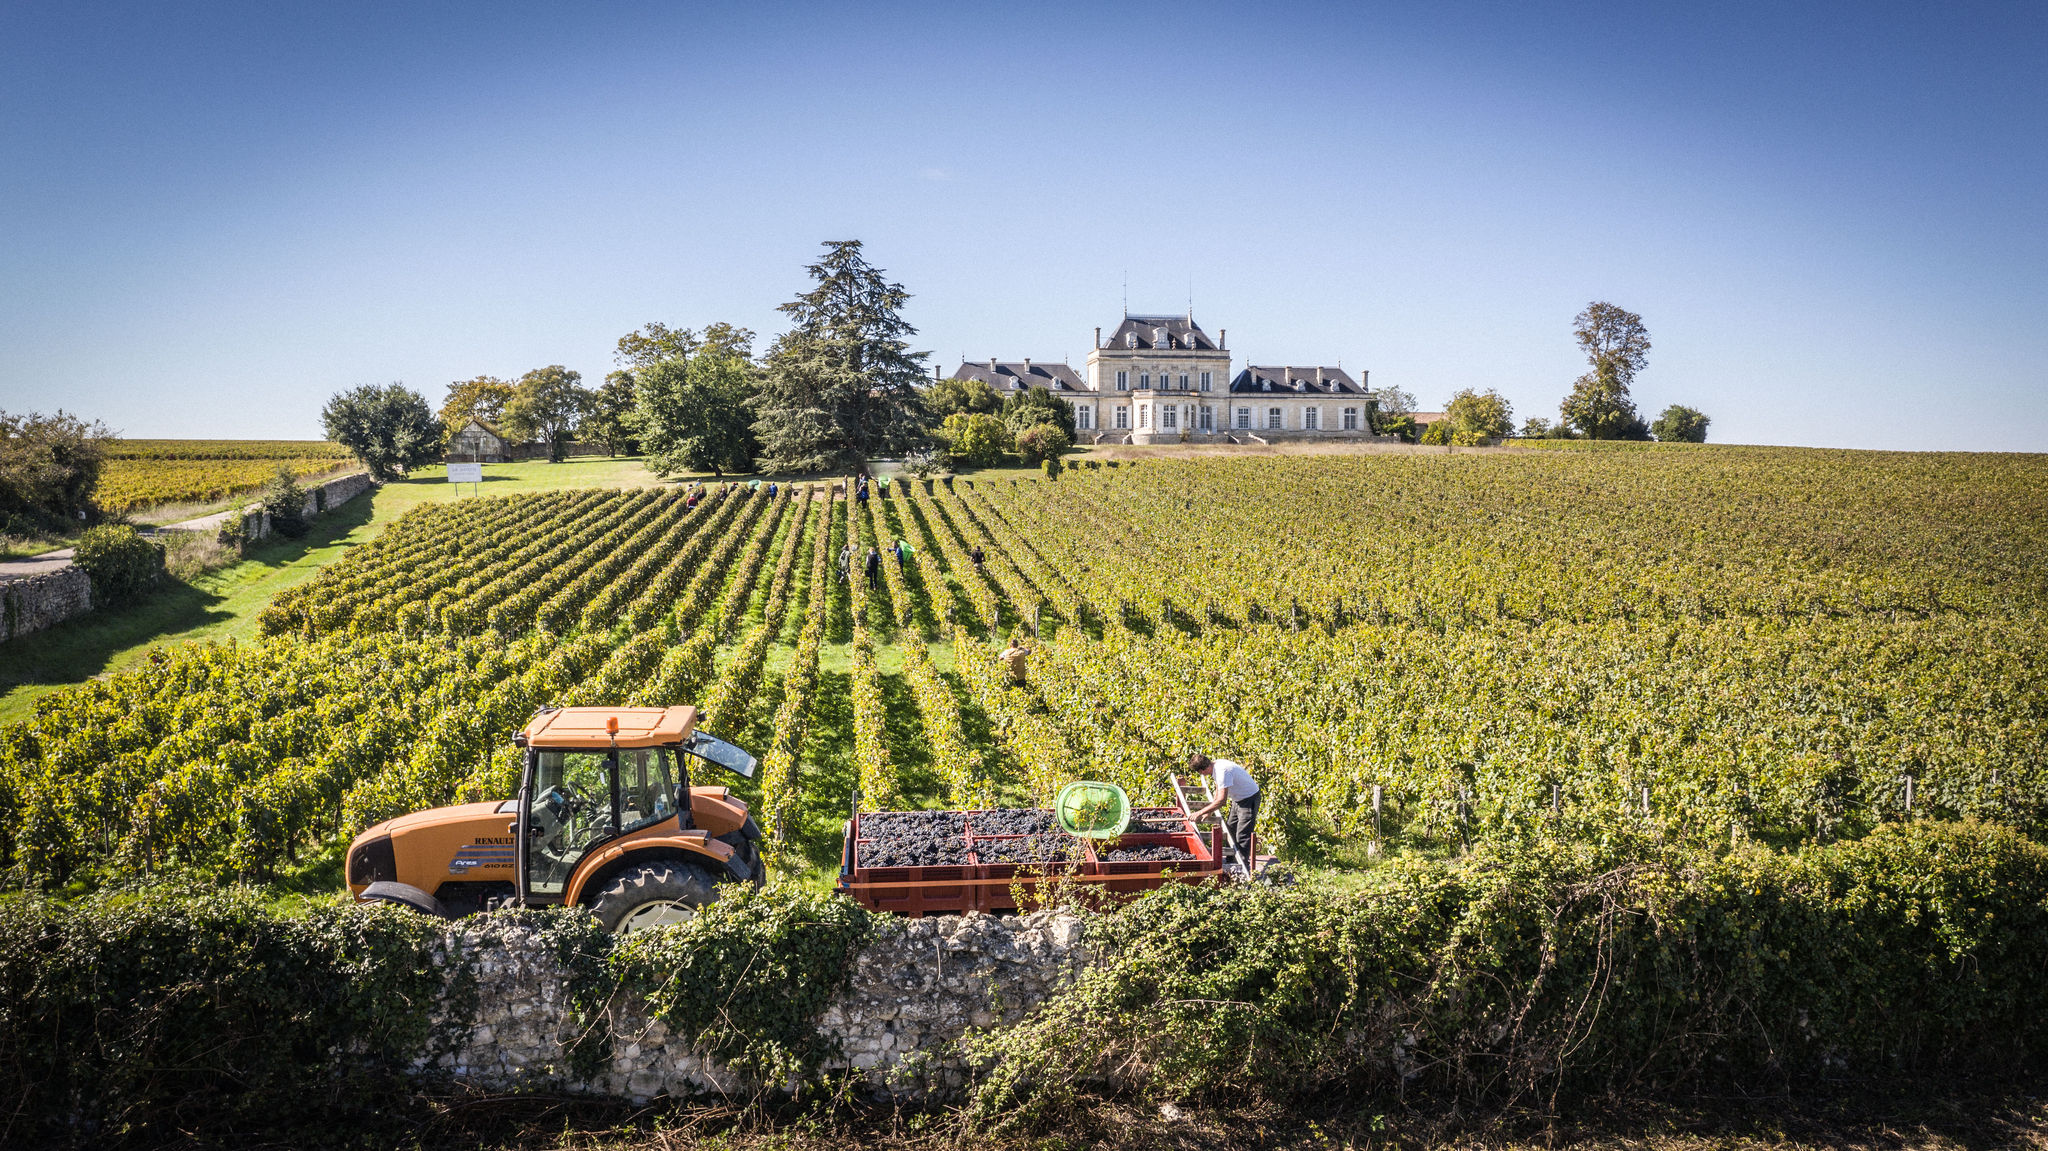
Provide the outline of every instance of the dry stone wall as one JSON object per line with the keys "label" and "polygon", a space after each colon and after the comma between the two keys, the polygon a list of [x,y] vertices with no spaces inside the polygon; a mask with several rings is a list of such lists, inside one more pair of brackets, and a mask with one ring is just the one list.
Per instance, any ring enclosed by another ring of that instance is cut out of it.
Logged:
{"label": "dry stone wall", "polygon": [[[1069,982],[1087,960],[1080,919],[1068,913],[1041,912],[1021,917],[970,915],[884,921],[858,959],[849,987],[823,1014],[819,1028],[842,1052],[835,1070],[857,1071],[877,1094],[912,1095],[953,1090],[963,1084],[967,1065],[953,1044],[970,1028],[1014,1022]],[[453,1050],[420,1058],[415,1069],[490,1090],[545,1089],[623,1097],[633,1101],[732,1092],[748,1087],[730,1071],[705,1058],[636,1001],[616,1003],[593,1025],[610,1029],[610,1061],[594,1075],[578,1076],[569,1069],[569,1051],[585,1027],[568,1008],[567,973],[547,942],[530,929],[485,930],[452,926],[436,962],[475,961],[476,1025]]]}
{"label": "dry stone wall", "polygon": [[0,582],[0,642],[43,629],[89,610],[92,606],[90,578],[76,566],[67,566],[51,572]]}

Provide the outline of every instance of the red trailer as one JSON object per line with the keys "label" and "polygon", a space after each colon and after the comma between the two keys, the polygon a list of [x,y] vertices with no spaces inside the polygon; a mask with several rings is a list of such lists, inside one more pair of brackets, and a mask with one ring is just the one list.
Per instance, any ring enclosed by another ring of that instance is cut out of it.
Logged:
{"label": "red trailer", "polygon": [[[931,866],[869,866],[863,852],[874,843],[863,835],[863,821],[885,813],[855,813],[844,827],[839,890],[869,909],[913,916],[1016,910],[1019,893],[1029,900],[1048,884],[1064,884],[1083,900],[1106,901],[1157,888],[1168,882],[1201,882],[1222,877],[1226,854],[1220,827],[1204,832],[1189,821],[1183,809],[1152,808],[1134,811],[1134,821],[1168,830],[1127,833],[1116,839],[1081,839],[1054,832],[1075,856],[1069,861],[1016,862],[993,857],[1003,855],[1002,842],[1026,836],[976,833],[976,811],[963,812],[968,863]],[[1172,846],[1194,857],[1186,861],[1118,860],[1109,857],[1120,849]]]}

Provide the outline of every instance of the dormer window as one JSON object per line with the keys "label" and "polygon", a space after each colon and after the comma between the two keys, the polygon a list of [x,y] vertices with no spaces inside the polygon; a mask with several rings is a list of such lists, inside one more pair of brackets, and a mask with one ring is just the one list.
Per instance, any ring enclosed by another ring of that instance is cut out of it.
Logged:
{"label": "dormer window", "polygon": [[1153,331],[1153,340],[1154,348],[1171,348],[1171,337],[1167,329],[1163,327],[1155,327]]}
{"label": "dormer window", "polygon": [[1126,348],[1136,348],[1138,345],[1138,337],[1135,331],[1126,334]]}

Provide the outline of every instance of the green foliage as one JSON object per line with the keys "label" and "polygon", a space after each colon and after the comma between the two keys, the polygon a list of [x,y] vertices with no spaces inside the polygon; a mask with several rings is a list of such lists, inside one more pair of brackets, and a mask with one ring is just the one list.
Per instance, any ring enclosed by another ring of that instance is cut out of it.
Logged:
{"label": "green foliage", "polygon": [[827,242],[825,256],[807,269],[817,286],[780,308],[795,322],[792,330],[779,338],[767,357],[765,382],[753,402],[765,467],[779,471],[822,471],[858,467],[870,459],[911,450],[925,440],[921,387],[926,377],[922,362],[930,353],[908,351],[907,338],[916,332],[899,314],[909,295],[863,259],[860,241]]}
{"label": "green foliage", "polygon": [[101,896],[68,906],[29,897],[0,901],[0,1093],[10,1100],[9,1142],[91,1146],[162,1146],[196,1131],[227,1144],[291,1135],[301,1145],[352,1142],[374,1126],[403,1123],[406,1092],[401,1075],[413,1056],[445,1046],[467,1024],[456,1018],[438,1038],[427,1014],[443,981],[430,956],[441,934],[438,922],[390,907],[316,906],[302,919],[268,912],[253,891],[231,889],[188,895],[163,890]]}
{"label": "green foliage", "polygon": [[579,429],[580,434],[603,445],[609,455],[635,454],[639,448],[634,437],[634,414],[637,398],[633,374],[620,369],[607,375],[605,383],[593,393],[590,409]]}
{"label": "green foliage", "polygon": [[1450,418],[1446,417],[1434,421],[1425,428],[1419,440],[1421,444],[1431,446],[1447,446],[1453,444],[1454,426]]}
{"label": "green foliage", "polygon": [[1552,425],[1548,419],[1532,416],[1525,420],[1520,433],[1520,438],[1548,438],[1552,433]]}
{"label": "green foliage", "polygon": [[1602,843],[1536,839],[1444,863],[1406,860],[1372,873],[1356,895],[1258,887],[1167,887],[1087,926],[1096,965],[1019,1027],[976,1036],[971,1048],[994,1065],[975,1093],[970,1116],[987,1127],[1055,1122],[1092,1083],[1153,1100],[1250,1096],[1282,1101],[1323,1092],[1434,1094],[1485,1105],[1540,1104],[1611,1094],[1709,1090],[1772,1091],[1846,1072],[1868,1078],[1929,1073],[2023,1079],[2048,1051],[2048,1034],[2037,1026],[2048,992],[2035,970],[2048,940],[2048,850],[2008,830],[1976,823],[1890,825],[1866,839],[1789,855],[1748,848],[1696,851],[1625,837]]}
{"label": "green foliage", "polygon": [[722,887],[719,900],[683,924],[622,937],[611,959],[612,972],[622,985],[644,994],[651,1011],[709,1055],[762,1082],[802,1081],[814,1075],[825,1058],[836,1053],[816,1028],[817,1019],[850,979],[854,957],[875,929],[874,917],[851,901],[786,883],[762,889],[740,886]]}
{"label": "green foliage", "polygon": [[1378,434],[1395,436],[1404,442],[1415,443],[1418,437],[1417,425],[1412,415],[1406,412],[1396,413],[1379,412],[1374,415],[1374,429]]}
{"label": "green foliage", "polygon": [[78,518],[89,513],[113,433],[97,421],[84,421],[61,410],[52,415],[33,413],[19,417],[0,410],[0,525],[13,525],[8,529],[29,531],[65,525],[74,526]]}
{"label": "green foliage", "polygon": [[1650,430],[1659,442],[1705,443],[1710,418],[1696,410],[1679,405],[1670,405],[1653,423]]}
{"label": "green foliage", "polygon": [[1016,451],[1024,463],[1028,465],[1056,459],[1072,447],[1072,438],[1056,424],[1048,421],[1029,425],[1016,434],[1014,443]]}
{"label": "green foliage", "polygon": [[80,538],[74,551],[74,562],[91,580],[95,602],[117,604],[131,601],[155,586],[165,573],[165,554],[161,545],[141,537],[134,527],[124,524],[107,524],[88,529]]}
{"label": "green foliage", "polygon": [[635,420],[652,471],[665,476],[684,471],[710,471],[717,475],[752,472],[761,447],[754,431],[753,400],[759,391],[761,375],[749,359],[751,332],[719,324],[715,327],[738,336],[706,344],[689,357],[664,359],[637,369]]}
{"label": "green foliage", "polygon": [[1456,392],[1447,405],[1442,423],[1448,425],[1449,442],[1464,446],[1484,445],[1503,439],[1512,434],[1512,408],[1508,401],[1492,388],[1481,394],[1469,388]]}
{"label": "green foliage", "polygon": [[487,375],[480,375],[470,380],[451,383],[439,413],[444,445],[472,419],[493,425],[502,422],[505,408],[513,399],[514,387],[512,383]]}
{"label": "green foliage", "polygon": [[952,415],[981,413],[997,414],[1002,410],[1004,402],[992,386],[980,379],[955,377],[936,381],[923,389],[923,403],[928,418],[937,424]]}
{"label": "green foliage", "polygon": [[1649,430],[1636,411],[1629,392],[1636,375],[1646,364],[1651,344],[1641,317],[1609,303],[1595,301],[1574,319],[1575,339],[1586,354],[1592,370],[1578,378],[1559,410],[1564,424],[1582,436],[1595,440],[1648,438]]}
{"label": "green foliage", "polygon": [[987,467],[999,464],[1014,446],[1009,427],[994,415],[977,414],[958,414],[948,417],[941,429],[940,435],[947,445],[948,453],[955,467]]}
{"label": "green foliage", "polygon": [[1642,440],[1648,438],[1649,430],[1636,411],[1627,386],[1607,365],[1577,378],[1571,392],[1559,406],[1563,424],[1579,435],[1592,440]]}
{"label": "green foliage", "polygon": [[346,447],[360,459],[376,481],[389,481],[409,470],[438,460],[444,445],[443,429],[424,398],[397,382],[384,387],[365,385],[334,395],[321,412],[326,437]]}
{"label": "green foliage", "polygon": [[503,413],[505,430],[517,441],[539,440],[548,443],[551,461],[558,462],[566,458],[571,435],[591,409],[593,394],[581,386],[581,374],[559,365],[551,365],[527,372],[515,385]]}
{"label": "green foliage", "polygon": [[1049,388],[1029,387],[1014,393],[1003,401],[1001,414],[1004,421],[1014,434],[1020,434],[1032,427],[1043,424],[1051,424],[1059,428],[1070,445],[1076,432],[1073,405],[1053,393]]}
{"label": "green foliage", "polygon": [[303,537],[311,526],[304,515],[308,492],[298,482],[290,469],[281,467],[275,476],[262,490],[260,497],[261,506],[269,516],[272,529],[286,538],[295,539]]}

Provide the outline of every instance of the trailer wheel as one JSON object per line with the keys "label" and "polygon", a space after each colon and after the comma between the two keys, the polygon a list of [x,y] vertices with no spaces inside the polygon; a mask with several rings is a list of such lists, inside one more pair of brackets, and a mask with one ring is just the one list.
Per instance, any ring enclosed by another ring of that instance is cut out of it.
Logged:
{"label": "trailer wheel", "polygon": [[622,935],[657,926],[687,921],[700,908],[716,900],[715,879],[706,869],[689,863],[662,861],[629,868],[617,874],[589,905],[605,929]]}

